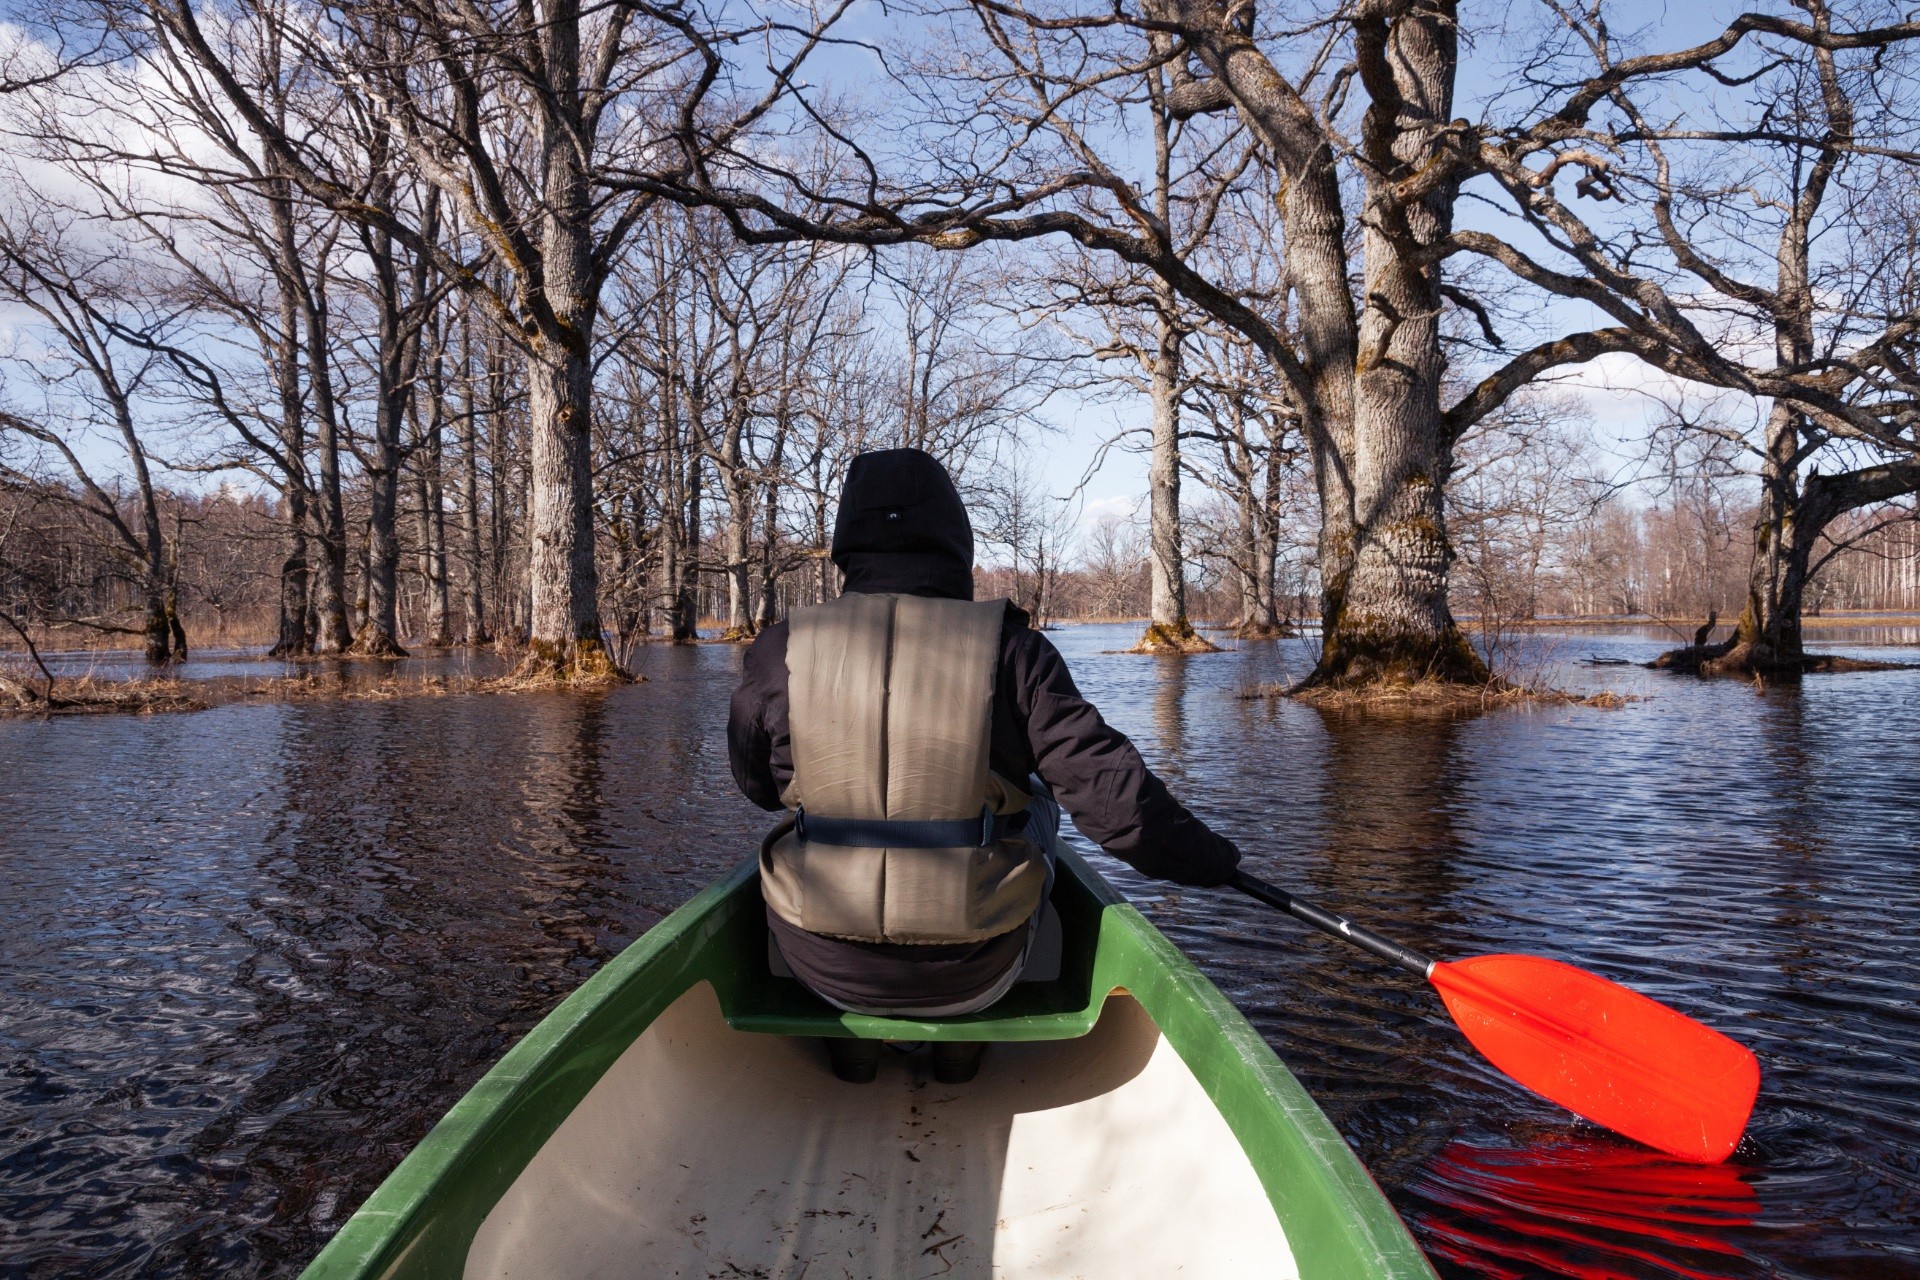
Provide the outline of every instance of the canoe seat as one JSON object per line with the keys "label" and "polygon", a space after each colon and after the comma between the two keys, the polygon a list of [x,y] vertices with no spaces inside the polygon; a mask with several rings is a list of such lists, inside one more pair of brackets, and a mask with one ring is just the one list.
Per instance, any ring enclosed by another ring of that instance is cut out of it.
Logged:
{"label": "canoe seat", "polygon": [[[1097,991],[1093,980],[1105,905],[1073,876],[1057,876],[1051,902],[1059,920],[1059,961],[1056,974],[1038,981],[1020,981],[998,1002],[982,1012],[950,1018],[888,1018],[842,1012],[821,1000],[791,976],[776,974],[768,962],[743,966],[720,996],[726,1022],[736,1030],[790,1036],[837,1037],[922,1041],[954,1040],[1031,1041],[1071,1039],[1086,1035],[1097,1021],[1108,991]],[[749,955],[765,954],[766,947],[742,948]]]}

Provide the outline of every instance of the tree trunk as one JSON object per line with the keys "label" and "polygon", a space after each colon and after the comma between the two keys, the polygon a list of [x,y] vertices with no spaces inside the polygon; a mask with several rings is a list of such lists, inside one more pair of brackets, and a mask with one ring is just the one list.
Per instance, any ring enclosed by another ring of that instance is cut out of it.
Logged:
{"label": "tree trunk", "polygon": [[151,663],[166,663],[171,657],[171,630],[168,619],[164,589],[154,583],[147,588],[145,619],[142,627],[144,658]]}
{"label": "tree trunk", "polygon": [[779,485],[769,482],[766,487],[763,505],[763,554],[761,558],[760,588],[755,616],[755,631],[762,631],[776,622],[779,615],[779,560],[778,529]]}
{"label": "tree trunk", "polygon": [[816,450],[811,467],[814,544],[813,549],[816,555],[816,575],[817,603],[823,603],[834,598],[836,584],[835,577],[837,570],[830,557],[831,535],[827,515],[828,499],[824,469],[824,450]]}
{"label": "tree trunk", "polygon": [[[352,651],[372,657],[397,657],[406,655],[398,640],[398,576],[400,548],[397,532],[397,500],[403,454],[401,433],[407,419],[418,362],[421,317],[418,313],[425,288],[424,263],[416,261],[411,272],[411,297],[404,296],[392,237],[385,230],[363,228],[363,239],[374,276],[378,311],[374,435],[371,455],[362,457],[369,493],[367,536],[367,606]],[[375,205],[391,202],[391,180],[382,178],[373,197]],[[429,196],[427,231],[431,233],[435,204]]]}
{"label": "tree trunk", "polygon": [[[636,637],[651,637],[656,631],[656,609],[657,591],[652,569],[652,560],[648,552],[647,522],[649,514],[645,489],[636,488],[630,496],[635,543],[633,571],[636,581],[636,598],[634,602]],[[664,520],[656,520],[654,527],[653,542],[664,536]]]}
{"label": "tree trunk", "polygon": [[[662,417],[666,443],[659,480],[659,533],[657,547],[657,582],[669,640],[677,644],[686,641],[680,630],[680,601],[682,588],[683,558],[683,507],[680,500],[679,463],[672,433],[675,427],[671,411],[663,411]],[[669,399],[663,392],[663,404]]]}
{"label": "tree trunk", "polygon": [[818,598],[817,603],[823,603],[835,598],[837,568],[830,557],[830,534],[827,528],[824,498],[816,501],[815,517],[817,546],[816,550],[817,560],[816,587]]}
{"label": "tree trunk", "polygon": [[173,586],[169,585],[164,598],[165,617],[172,640],[172,660],[177,661],[185,661],[188,655],[187,637],[179,614],[177,592]]}
{"label": "tree trunk", "polygon": [[[1769,545],[1758,549],[1747,605],[1737,625],[1729,653],[1709,652],[1701,669],[1713,674],[1793,675],[1809,669],[1814,661],[1803,652],[1802,621],[1808,589],[1819,566],[1814,554],[1827,527],[1844,514],[1920,492],[1920,459],[1868,467],[1835,475],[1809,474],[1796,495],[1790,487],[1769,485],[1760,533]],[[1664,665],[1686,667],[1691,663],[1674,660],[1687,651],[1674,651],[1657,660]]]}
{"label": "tree trunk", "polygon": [[722,487],[728,501],[725,534],[726,572],[729,614],[727,629],[722,638],[735,641],[749,639],[754,635],[752,583],[752,528],[754,516],[750,481],[743,466],[735,465],[724,470]]}
{"label": "tree trunk", "polygon": [[463,569],[464,642],[470,646],[485,644],[488,640],[485,607],[483,555],[479,509],[478,429],[477,418],[479,399],[474,389],[473,372],[471,317],[462,324],[462,389],[459,440],[461,451],[460,492]]}
{"label": "tree trunk", "polygon": [[185,657],[184,637],[176,655],[172,641],[179,628],[172,606],[167,550],[156,496],[146,456],[135,429],[131,406],[117,379],[108,378],[103,388],[111,401],[135,479],[140,521],[139,551],[147,600],[147,620],[143,630],[145,659],[158,664]]}
{"label": "tree trunk", "polygon": [[1448,231],[1458,181],[1442,180],[1409,197],[1402,191],[1445,169],[1456,58],[1453,0],[1416,0],[1370,7],[1354,20],[1356,63],[1372,104],[1363,122],[1365,314],[1356,320],[1347,268],[1346,230],[1336,156],[1315,114],[1220,6],[1200,0],[1167,0],[1206,68],[1228,88],[1238,113],[1271,149],[1286,179],[1278,196],[1304,385],[1302,419],[1321,500],[1322,656],[1307,685],[1354,686],[1433,680],[1481,682],[1488,674],[1446,609],[1448,550],[1441,497],[1449,462],[1439,406],[1439,269],[1424,252]]}
{"label": "tree trunk", "polygon": [[1767,450],[1762,472],[1762,496],[1746,603],[1735,631],[1736,643],[1764,647],[1769,662],[1798,663],[1803,656],[1801,615],[1812,540],[1803,533],[1798,465],[1801,436],[1798,416],[1789,407],[1776,403],[1769,416]]}
{"label": "tree trunk", "polygon": [[539,38],[547,83],[541,97],[539,141],[542,176],[539,227],[541,246],[539,333],[527,352],[531,418],[531,505],[529,519],[530,649],[521,672],[599,679],[620,675],[602,640],[594,534],[591,452],[593,334],[600,283],[593,264],[594,207],[582,144],[591,145],[582,100],[580,7],[572,2],[552,5]]}
{"label": "tree trunk", "polygon": [[400,423],[404,414],[404,388],[388,382],[379,389],[372,454],[365,460],[368,488],[366,606],[362,626],[353,643],[354,653],[374,657],[398,657],[406,655],[397,638],[397,580],[400,550],[396,529]]}
{"label": "tree trunk", "polygon": [[292,184],[277,175],[268,185],[269,211],[274,234],[278,332],[273,352],[274,372],[280,412],[280,443],[287,469],[284,484],[287,550],[280,573],[280,616],[276,642],[269,655],[288,657],[310,654],[313,649],[309,543],[309,482],[306,472],[304,411],[299,380],[299,355],[302,344],[301,283],[303,276],[293,222]]}
{"label": "tree trunk", "polygon": [[[1150,370],[1152,437],[1149,484],[1149,539],[1151,598],[1149,624],[1137,648],[1148,653],[1180,653],[1210,651],[1215,647],[1198,636],[1187,617],[1180,501],[1181,473],[1180,445],[1181,345],[1177,300],[1171,287],[1157,277],[1153,283],[1155,302],[1155,344]],[[1156,217],[1171,227],[1171,158],[1170,121],[1165,106],[1165,85],[1157,71],[1153,82],[1156,177],[1154,196]]]}
{"label": "tree trunk", "polygon": [[324,293],[324,278],[317,273],[308,281],[303,299],[307,346],[308,380],[312,398],[320,488],[310,512],[320,556],[319,570],[313,581],[315,624],[313,651],[319,654],[340,654],[349,646],[351,633],[347,613],[347,533],[342,494],[338,416],[331,375],[329,326]]}
{"label": "tree trunk", "polygon": [[1151,596],[1149,628],[1141,643],[1143,647],[1182,650],[1197,639],[1186,613],[1180,498],[1180,336],[1171,315],[1164,309],[1172,300],[1164,296],[1156,324],[1156,347],[1151,368],[1152,446],[1149,481]]}
{"label": "tree trunk", "polygon": [[1281,450],[1275,437],[1269,435],[1264,486],[1252,509],[1255,538],[1253,553],[1257,597],[1255,624],[1263,636],[1281,635],[1285,629],[1279,608],[1278,585],[1280,522],[1280,492],[1283,468]]}
{"label": "tree trunk", "polygon": [[[493,599],[497,636],[523,642],[524,630],[519,626],[514,613],[518,592],[509,585],[510,522],[509,499],[515,461],[509,418],[508,371],[504,339],[496,335],[489,339],[487,355],[488,368],[489,512],[489,550],[488,575]],[[524,502],[517,509],[524,515]]]}
{"label": "tree trunk", "polygon": [[673,597],[673,639],[677,642],[691,642],[698,639],[699,600],[698,559],[701,543],[702,460],[696,455],[687,460],[684,493],[684,535],[680,542],[679,582]]}
{"label": "tree trunk", "polygon": [[1368,213],[1362,221],[1365,270],[1355,363],[1352,470],[1354,520],[1351,566],[1324,620],[1323,653],[1310,682],[1336,686],[1487,681],[1486,668],[1451,616],[1448,604],[1449,549],[1442,490],[1452,464],[1438,398],[1444,362],[1439,343],[1440,271],[1426,250],[1449,234],[1457,183],[1445,180],[1411,200],[1397,189],[1446,159],[1440,148],[1451,111],[1457,48],[1451,0],[1418,1],[1392,20],[1380,15],[1356,22],[1356,56],[1374,99],[1363,124]]}
{"label": "tree trunk", "polygon": [[363,530],[363,535],[358,542],[356,562],[357,575],[353,585],[353,594],[349,609],[349,620],[356,635],[364,627],[369,611],[370,552],[371,542]]}
{"label": "tree trunk", "polygon": [[1262,626],[1262,595],[1260,587],[1261,536],[1255,508],[1259,496],[1243,479],[1236,503],[1236,540],[1234,566],[1238,599],[1234,633],[1242,638],[1256,638],[1270,633]]}
{"label": "tree trunk", "polygon": [[684,597],[684,556],[680,513],[670,509],[663,511],[659,547],[659,587],[666,616],[668,639],[675,643],[685,643],[693,638],[686,627],[682,604]]}
{"label": "tree trunk", "polygon": [[[1768,419],[1760,513],[1746,605],[1735,631],[1732,665],[1742,670],[1799,669],[1804,661],[1801,620],[1813,546],[1826,524],[1848,507],[1839,483],[1811,478],[1803,490],[1799,474],[1806,426],[1801,415],[1776,401]],[[1840,158],[1840,142],[1851,139],[1853,119],[1830,52],[1816,55],[1826,93],[1828,146],[1817,153],[1776,247],[1775,360],[1787,369],[1806,365],[1813,353],[1813,282],[1809,271],[1812,223]],[[1825,27],[1827,16],[1817,8],[1812,11],[1816,24]]]}
{"label": "tree trunk", "polygon": [[1316,550],[1320,578],[1323,655],[1311,682],[1327,664],[1325,654],[1346,604],[1354,558],[1355,526],[1352,462],[1354,451],[1353,403],[1357,324],[1346,269],[1346,227],[1333,151],[1322,142],[1298,161],[1299,167],[1279,195],[1286,275],[1298,323],[1300,360],[1308,386],[1302,418],[1321,514]]}
{"label": "tree trunk", "polygon": [[426,644],[441,649],[451,645],[442,473],[444,429],[442,403],[444,384],[436,361],[433,375],[428,382],[429,400],[425,438],[417,455],[416,486],[417,512],[416,523],[419,546],[419,570],[426,590]]}
{"label": "tree trunk", "polygon": [[297,486],[288,485],[286,493],[287,510],[285,536],[287,550],[280,569],[279,618],[276,643],[268,653],[273,657],[291,657],[312,653],[312,643],[308,622],[311,609],[307,526],[308,516],[305,495]]}
{"label": "tree trunk", "polygon": [[767,477],[762,495],[763,547],[760,588],[754,618],[756,633],[774,624],[779,615],[779,507],[781,491],[780,477],[785,465],[785,450],[792,421],[791,390],[795,381],[790,349],[783,345],[782,388],[775,416],[777,424],[765,471]]}
{"label": "tree trunk", "polygon": [[529,654],[523,667],[554,674],[601,676],[614,672],[601,638],[592,516],[590,435],[591,363],[586,349],[547,348],[527,360],[530,397],[530,506],[528,522],[530,603]]}

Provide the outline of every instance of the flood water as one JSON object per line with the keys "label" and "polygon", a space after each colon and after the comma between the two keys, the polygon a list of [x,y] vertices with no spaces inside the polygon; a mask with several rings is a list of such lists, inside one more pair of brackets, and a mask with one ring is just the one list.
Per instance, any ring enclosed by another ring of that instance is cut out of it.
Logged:
{"label": "flood water", "polygon": [[[1307,668],[1304,641],[1273,642],[1184,661],[1118,655],[1129,629],[1085,627],[1055,633],[1080,682],[1194,808],[1242,844],[1251,869],[1442,956],[1511,950],[1550,954],[1625,982],[1735,1035],[1760,1055],[1764,1083],[1749,1134],[1728,1165],[1699,1169],[1650,1155],[1513,1088],[1474,1055],[1420,983],[1232,894],[1157,886],[1096,860],[1250,1017],[1362,1156],[1446,1277],[1920,1277],[1920,670],[1815,676],[1797,690],[1705,682],[1582,659],[1648,659],[1672,638],[1630,630],[1530,639],[1527,661],[1552,664],[1556,684],[1650,696],[1619,710],[1536,707],[1458,719],[1342,715],[1239,695]],[[490,1062],[605,960],[752,848],[767,819],[733,793],[722,730],[739,651],[711,646],[641,652],[647,683],[601,695],[484,695],[229,706],[189,715],[0,722],[0,1276],[291,1276]],[[1822,649],[1920,662],[1919,635],[1817,633]]]}

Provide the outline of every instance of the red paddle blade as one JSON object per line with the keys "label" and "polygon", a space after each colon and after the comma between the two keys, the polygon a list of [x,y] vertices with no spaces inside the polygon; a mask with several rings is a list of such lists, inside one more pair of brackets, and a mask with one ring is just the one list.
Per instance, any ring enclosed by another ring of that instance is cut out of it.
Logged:
{"label": "red paddle blade", "polygon": [[1737,1145],[1758,1092],[1759,1066],[1753,1054],[1733,1040],[1655,1001],[1601,977],[1557,961],[1524,955],[1491,955],[1435,964],[1429,977],[1465,1036],[1497,1067],[1532,1090],[1595,1123],[1674,1156],[1707,1164],[1723,1161]]}

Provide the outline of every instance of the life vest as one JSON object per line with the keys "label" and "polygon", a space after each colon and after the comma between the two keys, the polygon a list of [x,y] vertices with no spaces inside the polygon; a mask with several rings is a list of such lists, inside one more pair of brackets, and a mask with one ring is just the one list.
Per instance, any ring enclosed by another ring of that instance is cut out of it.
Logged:
{"label": "life vest", "polygon": [[762,890],[771,910],[803,930],[857,941],[924,944],[978,941],[1024,925],[1040,905],[1047,870],[1040,850],[1016,830],[1031,797],[990,770],[988,760],[1004,601],[978,602],[879,594],[851,594],[792,615],[787,651],[789,722],[794,774],[781,799],[795,813],[762,842]]}

